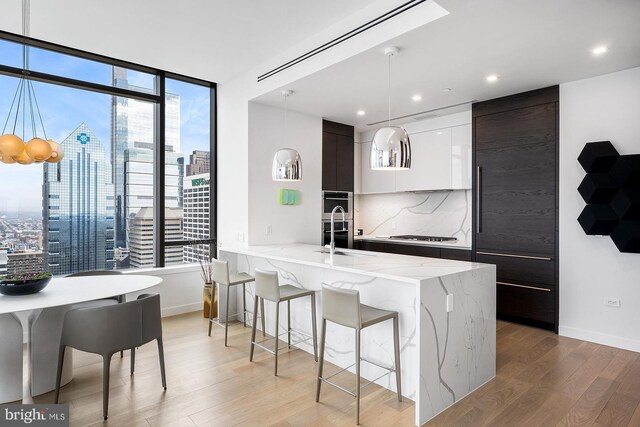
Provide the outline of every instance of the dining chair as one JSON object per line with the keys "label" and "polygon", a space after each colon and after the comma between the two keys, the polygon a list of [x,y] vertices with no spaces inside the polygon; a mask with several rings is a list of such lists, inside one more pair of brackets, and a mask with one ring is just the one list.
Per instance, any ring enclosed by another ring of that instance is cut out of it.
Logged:
{"label": "dining chair", "polygon": [[161,374],[162,385],[166,391],[166,380],[160,312],[160,296],[156,294],[143,294],[137,300],[114,305],[76,309],[69,310],[65,315],[59,349],[54,403],[58,404],[65,349],[69,347],[82,351],[101,355],[103,359],[103,416],[106,421],[108,417],[110,366],[112,356],[119,351],[127,349],[132,349],[132,373],[134,366],[135,348],[153,340],[157,340]]}

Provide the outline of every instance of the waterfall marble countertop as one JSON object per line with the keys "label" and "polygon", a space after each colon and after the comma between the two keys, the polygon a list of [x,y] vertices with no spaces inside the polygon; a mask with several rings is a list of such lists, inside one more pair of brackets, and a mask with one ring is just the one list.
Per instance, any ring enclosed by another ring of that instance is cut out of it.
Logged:
{"label": "waterfall marble countertop", "polygon": [[411,240],[395,239],[391,239],[390,236],[384,236],[365,235],[361,236],[354,236],[354,240],[359,241],[366,241],[390,243],[396,244],[426,246],[431,247],[456,249],[465,250],[471,250],[472,248],[465,243],[460,241],[448,242],[432,242]]}
{"label": "waterfall marble countertop", "polygon": [[323,248],[319,245],[301,244],[282,244],[280,245],[262,245],[218,248],[220,252],[226,252],[324,268],[375,277],[416,284],[420,284],[424,280],[470,271],[496,267],[488,264],[394,254],[337,248],[337,251],[345,253],[349,255],[334,255],[332,263],[329,254],[322,253]]}

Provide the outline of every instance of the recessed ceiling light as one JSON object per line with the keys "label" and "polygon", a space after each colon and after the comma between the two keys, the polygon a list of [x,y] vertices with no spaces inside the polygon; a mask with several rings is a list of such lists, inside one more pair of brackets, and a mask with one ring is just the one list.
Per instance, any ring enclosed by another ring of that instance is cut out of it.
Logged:
{"label": "recessed ceiling light", "polygon": [[438,131],[437,133],[438,135],[442,135],[444,133],[442,131]]}
{"label": "recessed ceiling light", "polygon": [[443,92],[450,92],[453,90],[450,88],[445,88],[444,87]]}
{"label": "recessed ceiling light", "polygon": [[365,114],[365,111],[363,110],[359,110],[358,112],[357,110],[357,115],[362,116],[366,115]]}
{"label": "recessed ceiling light", "polygon": [[496,75],[490,75],[486,77],[487,82],[495,82],[497,81],[499,77]]}
{"label": "recessed ceiling light", "polygon": [[606,46],[598,46],[593,49],[592,52],[595,55],[601,55],[607,52],[608,51],[608,47]]}
{"label": "recessed ceiling light", "polygon": [[414,95],[413,94],[412,99],[413,101],[417,102],[422,100],[422,96],[418,94]]}

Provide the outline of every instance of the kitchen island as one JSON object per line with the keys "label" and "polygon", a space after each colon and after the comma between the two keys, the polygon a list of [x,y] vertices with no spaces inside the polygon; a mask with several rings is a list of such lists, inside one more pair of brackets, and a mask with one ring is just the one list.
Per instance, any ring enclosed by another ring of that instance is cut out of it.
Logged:
{"label": "kitchen island", "polygon": [[[230,271],[254,273],[255,268],[278,271],[281,285],[286,283],[319,292],[323,284],[359,290],[362,303],[382,309],[399,311],[402,380],[403,396],[415,401],[415,424],[421,425],[494,377],[496,369],[495,290],[496,271],[494,265],[363,251],[340,250],[344,255],[323,254],[320,246],[300,244],[219,248],[219,258],[229,261]],[[393,338],[391,322],[383,322],[362,331],[362,356],[386,366],[393,366]],[[354,362],[354,335],[351,329],[328,323],[325,359],[343,369]],[[293,301],[291,319],[293,328],[310,334],[310,303]],[[372,381],[385,372],[378,367],[363,362],[361,376]],[[275,336],[275,307],[266,303],[266,333]],[[396,391],[394,374],[376,380],[377,385]],[[302,342],[298,347],[312,354],[312,345]],[[280,321],[281,333],[286,331],[286,321]],[[318,312],[321,313],[322,301],[318,293]],[[286,375],[287,366],[282,365],[282,374]],[[253,294],[251,286],[246,289]]]}

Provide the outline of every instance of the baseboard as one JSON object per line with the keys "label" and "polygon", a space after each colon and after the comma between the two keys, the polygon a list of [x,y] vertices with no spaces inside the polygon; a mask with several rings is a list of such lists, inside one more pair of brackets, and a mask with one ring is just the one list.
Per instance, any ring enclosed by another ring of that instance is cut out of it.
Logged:
{"label": "baseboard", "polygon": [[178,315],[191,312],[199,311],[203,309],[203,301],[194,303],[162,308],[161,313],[161,317],[166,317]]}
{"label": "baseboard", "polygon": [[640,340],[600,333],[592,331],[576,328],[564,326],[559,326],[559,335],[591,342],[632,351],[640,352]]}

